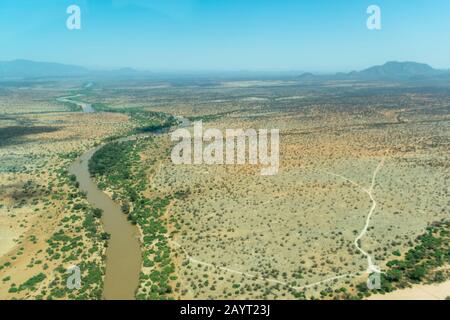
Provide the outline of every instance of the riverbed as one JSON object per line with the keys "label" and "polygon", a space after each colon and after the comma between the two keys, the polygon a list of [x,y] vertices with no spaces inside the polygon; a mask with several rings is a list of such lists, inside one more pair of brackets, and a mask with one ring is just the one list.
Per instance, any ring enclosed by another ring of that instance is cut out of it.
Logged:
{"label": "riverbed", "polygon": [[102,221],[104,230],[111,235],[106,252],[106,265],[103,294],[103,298],[109,300],[131,300],[135,298],[135,292],[139,283],[139,275],[141,268],[141,253],[138,228],[129,223],[126,215],[122,213],[120,206],[116,203],[106,194],[98,188],[96,183],[92,179],[89,172],[88,165],[89,160],[100,147],[97,147],[86,152],[71,165],[69,172],[75,175],[80,185],[80,190],[86,192],[88,201],[92,206],[103,210]]}
{"label": "riverbed", "polygon": [[74,100],[72,99],[80,97],[83,95],[74,95],[76,96],[62,97],[57,99],[57,101],[65,103],[69,103],[74,104],[78,106],[82,109],[83,112],[87,113],[91,113],[95,112],[95,111],[91,104],[85,102]]}
{"label": "riverbed", "polygon": [[[140,234],[138,228],[130,223],[118,204],[113,201],[108,195],[98,188],[96,183],[91,177],[88,166],[89,160],[104,144],[87,151],[72,164],[69,169],[70,173],[75,175],[80,185],[79,189],[87,194],[87,200],[92,206],[103,210],[102,220],[103,228],[111,237],[106,252],[106,264],[103,293],[103,298],[107,300],[130,300],[135,299],[135,293],[139,284],[139,277],[141,269],[142,259],[140,244]],[[59,98],[58,101],[72,103],[79,105],[85,113],[95,112],[91,105],[80,101],[71,100],[72,96],[71,97]],[[187,127],[191,124],[188,119],[181,117],[176,117],[180,123],[179,127]],[[150,134],[143,134],[119,139],[116,141],[124,141],[136,139],[136,137],[146,137]],[[154,134],[162,134],[162,132]]]}

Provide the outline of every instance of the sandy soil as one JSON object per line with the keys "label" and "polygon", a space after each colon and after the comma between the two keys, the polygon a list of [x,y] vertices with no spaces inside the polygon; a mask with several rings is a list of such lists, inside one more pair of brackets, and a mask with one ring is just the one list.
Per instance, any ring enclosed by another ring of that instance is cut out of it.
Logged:
{"label": "sandy soil", "polygon": [[[85,150],[108,135],[112,135],[126,129],[128,116],[116,114],[89,114],[56,112],[55,106],[61,108],[58,103],[34,103],[26,97],[22,100],[10,96],[0,100],[1,104],[0,112],[19,110],[21,115],[8,115],[6,121],[0,121],[0,128],[8,138],[3,140],[0,149],[1,161],[0,169],[0,299],[32,299],[49,293],[49,285],[59,273],[55,269],[60,266],[66,267],[80,262],[82,254],[86,254],[87,250],[92,249],[90,253],[91,261],[97,265],[102,263],[103,249],[85,236],[81,217],[77,218],[71,209],[72,203],[67,197],[68,190],[58,178],[59,172],[67,167],[71,160],[63,158],[59,155]],[[61,252],[59,258],[55,255],[48,259],[49,245],[47,241],[55,232],[63,229],[65,235],[82,235],[83,247],[78,251],[73,250]],[[30,290],[23,290],[19,292],[8,292],[15,285],[19,286],[40,273],[45,273],[46,279]],[[9,127],[17,128],[15,132],[9,133]],[[32,128],[44,128],[33,132]],[[70,260],[62,261],[73,254]],[[69,220],[75,217],[76,221]]]}
{"label": "sandy soil", "polygon": [[450,281],[438,284],[424,285],[418,285],[411,288],[404,289],[395,291],[387,294],[377,294],[372,296],[367,299],[370,300],[443,300],[450,295]]}

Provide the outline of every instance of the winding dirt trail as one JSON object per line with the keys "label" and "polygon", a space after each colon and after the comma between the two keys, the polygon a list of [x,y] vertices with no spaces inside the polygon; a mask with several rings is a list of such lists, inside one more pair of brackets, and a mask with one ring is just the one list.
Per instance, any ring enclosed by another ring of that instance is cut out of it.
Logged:
{"label": "winding dirt trail", "polygon": [[[97,187],[96,183],[91,179],[88,167],[88,163],[91,158],[102,146],[98,146],[86,152],[72,164],[69,171],[76,176],[82,191],[87,193],[87,198],[90,204],[105,211],[102,220],[105,231],[111,235],[106,253],[106,268],[103,294],[105,299],[112,300],[130,300],[135,298],[135,292],[139,283],[139,276],[142,261],[138,228],[129,223],[118,205]],[[172,244],[181,250],[188,260],[194,263],[251,278],[257,281],[265,281],[286,286],[296,290],[306,289],[324,283],[344,278],[354,277],[362,274],[361,272],[338,275],[313,283],[298,287],[291,286],[286,282],[275,279],[265,278],[257,274],[252,274],[225,267],[216,266],[210,263],[202,261],[193,257],[176,241],[169,239]],[[365,235],[370,225],[371,218],[376,207],[377,203],[373,195],[373,189],[375,185],[376,177],[384,162],[384,157],[373,172],[371,186],[367,189],[345,176],[329,172],[324,173],[341,178],[353,184],[369,195],[372,202],[372,206],[367,216],[364,227],[354,241],[355,246],[367,259],[368,267],[366,272],[380,272],[379,268],[373,264],[372,256],[362,249],[359,242]],[[77,104],[87,113],[94,112],[90,104],[69,99],[73,97],[58,98],[58,101]],[[180,127],[186,127],[190,124],[188,120],[181,117],[182,123]],[[132,136],[121,140],[133,139]]]}
{"label": "winding dirt trail", "polygon": [[379,171],[384,164],[384,157],[376,168],[374,172],[372,177],[372,181],[371,185],[369,189],[363,189],[369,196],[372,202],[372,206],[367,216],[365,225],[363,229],[354,242],[355,247],[364,255],[366,256],[368,265],[367,273],[373,273],[371,272],[381,273],[379,267],[374,264],[371,256],[366,251],[362,249],[360,245],[360,241],[366,234],[371,221],[371,218],[376,208],[377,203],[373,195],[373,189],[375,185],[376,176]]}
{"label": "winding dirt trail", "polygon": [[[185,248],[179,243],[169,238],[170,243],[181,250],[186,257],[186,259],[194,263],[205,266],[251,278],[257,281],[265,281],[286,286],[295,290],[301,290],[313,287],[325,283],[340,279],[361,276],[365,272],[348,273],[327,278],[320,281],[302,286],[291,286],[286,282],[275,279],[268,278],[264,278],[260,275],[256,274],[252,274],[229,268],[217,266],[213,264],[203,261],[191,256]],[[342,175],[330,172],[322,172],[342,179],[349,182],[363,191],[368,194],[372,202],[372,205],[366,218],[364,227],[354,241],[354,244],[358,251],[362,253],[366,257],[368,266],[365,273],[381,273],[381,271],[378,266],[374,264],[372,258],[369,253],[362,249],[359,242],[366,234],[370,225],[371,219],[377,205],[376,201],[373,194],[373,190],[376,182],[376,176],[384,164],[385,159],[384,156],[375,169],[372,175],[371,184],[369,188],[365,188],[356,182]]]}
{"label": "winding dirt trail", "polygon": [[373,190],[375,186],[377,174],[384,164],[385,158],[383,158],[374,171],[372,175],[371,185],[368,189],[363,187],[356,182],[344,176],[338,174],[327,172],[326,173],[340,178],[345,180],[360,188],[363,192],[367,193],[370,198],[372,202],[371,208],[366,218],[365,224],[363,228],[359,234],[354,240],[354,244],[358,251],[362,253],[366,257],[368,265],[367,273],[373,273],[371,272],[381,273],[379,267],[374,264],[371,256],[365,250],[361,248],[360,244],[360,240],[364,237],[367,232],[370,225],[371,219],[374,212],[376,208],[377,204],[373,194]]}

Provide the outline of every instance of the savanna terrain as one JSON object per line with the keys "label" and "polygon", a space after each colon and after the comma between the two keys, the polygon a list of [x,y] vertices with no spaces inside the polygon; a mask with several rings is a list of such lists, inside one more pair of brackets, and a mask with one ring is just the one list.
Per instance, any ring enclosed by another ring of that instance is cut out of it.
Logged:
{"label": "savanna terrain", "polygon": [[[106,247],[110,236],[103,231],[100,213],[91,206],[78,188],[76,179],[68,173],[69,166],[78,156],[98,144],[109,146],[100,150],[90,166],[91,173],[101,189],[119,204],[131,223],[137,225],[140,235],[142,266],[136,299],[338,299],[363,298],[373,293],[384,293],[419,284],[449,281],[450,88],[447,83],[430,85],[415,83],[336,81],[306,81],[291,77],[280,79],[217,79],[205,77],[196,79],[142,79],[124,80],[98,79],[86,89],[86,81],[5,83],[0,86],[0,204],[0,299],[98,299],[102,297]],[[170,157],[173,143],[168,132],[155,134],[162,127],[176,126],[173,116],[188,118],[192,122],[202,120],[204,129],[280,129],[280,170],[273,176],[260,176],[261,165],[174,165]],[[82,265],[82,289],[69,290],[65,285],[66,270],[74,265]],[[364,285],[371,271],[368,258],[381,272],[381,287],[373,292]],[[78,100],[91,104],[97,112],[85,113],[75,104],[58,101],[61,97],[76,95]],[[112,142],[116,137],[145,132],[146,137],[123,142]]]}

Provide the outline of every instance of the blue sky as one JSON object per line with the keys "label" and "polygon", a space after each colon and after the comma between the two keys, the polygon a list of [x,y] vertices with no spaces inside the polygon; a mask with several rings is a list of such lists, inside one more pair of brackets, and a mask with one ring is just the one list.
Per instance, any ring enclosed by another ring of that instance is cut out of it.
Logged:
{"label": "blue sky", "polygon": [[[27,59],[75,64],[100,68],[130,67],[155,70],[257,70],[346,71],[363,68],[391,60],[426,62],[437,68],[450,68],[450,0],[309,0],[69,0],[0,0],[0,60]],[[373,3],[381,7],[382,27],[381,31],[371,31],[366,28],[366,8]],[[66,28],[66,7],[75,3],[81,7],[82,30],[71,31]]]}

